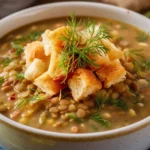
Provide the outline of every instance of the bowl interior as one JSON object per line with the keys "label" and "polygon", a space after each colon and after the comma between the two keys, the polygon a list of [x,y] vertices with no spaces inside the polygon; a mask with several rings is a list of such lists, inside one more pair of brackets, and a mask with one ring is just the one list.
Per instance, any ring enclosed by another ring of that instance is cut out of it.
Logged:
{"label": "bowl interior", "polygon": [[5,18],[0,21],[0,26],[2,26],[4,30],[0,30],[0,37],[1,37],[5,34],[17,28],[30,23],[34,22],[51,18],[61,17],[68,16],[73,12],[75,12],[76,16],[83,16],[100,17],[109,18],[130,24],[134,25],[147,32],[150,32],[150,30],[149,26],[150,22],[147,18],[132,11],[125,9],[109,5],[96,3],[82,2],[65,2],[61,3],[58,3],[48,4],[40,6],[35,7],[21,11],[18,13],[13,14]]}
{"label": "bowl interior", "polygon": [[[0,21],[0,37],[4,36],[7,33],[17,28],[25,25],[31,23],[42,20],[59,17],[68,16],[69,16],[71,12],[75,12],[76,16],[84,16],[99,17],[108,18],[131,24],[147,32],[150,32],[150,20],[143,16],[131,11],[113,6],[108,5],[104,4],[95,3],[83,2],[64,2],[62,3],[58,3],[48,4],[31,8],[27,9],[11,15],[5,18]],[[0,114],[0,120],[1,120],[10,124],[22,130],[25,130],[33,133],[56,137],[80,139],[81,138],[89,138],[93,137],[97,138],[104,137],[104,136],[108,137],[115,134],[122,134],[130,132],[139,128],[149,123],[150,121],[150,117],[148,117],[134,124],[122,128],[104,132],[96,133],[77,134],[67,134],[59,133],[44,131],[25,126],[15,122],[5,117]]]}

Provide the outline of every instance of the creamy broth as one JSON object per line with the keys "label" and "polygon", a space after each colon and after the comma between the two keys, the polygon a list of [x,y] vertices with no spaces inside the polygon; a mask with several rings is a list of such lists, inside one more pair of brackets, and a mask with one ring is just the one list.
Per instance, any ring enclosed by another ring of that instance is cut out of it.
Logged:
{"label": "creamy broth", "polygon": [[[22,79],[12,76],[16,73],[24,72],[25,61],[23,60],[23,56],[16,57],[14,53],[14,49],[11,45],[11,42],[15,40],[23,37],[27,37],[31,32],[35,31],[39,31],[43,32],[47,29],[53,30],[59,27],[63,26],[67,24],[67,18],[58,18],[34,23],[23,27],[11,32],[5,36],[0,40],[0,51],[1,57],[9,57],[13,60],[6,66],[0,68],[1,75],[4,72],[3,76],[5,80],[2,84],[0,94],[1,98],[0,112],[4,115],[16,121],[26,125],[44,130],[51,131],[73,133],[83,133],[104,131],[113,129],[118,128],[129,125],[147,117],[150,115],[150,99],[149,101],[150,93],[150,69],[145,70],[141,72],[139,77],[133,67],[132,61],[127,62],[123,59],[121,59],[121,64],[129,71],[129,75],[127,75],[125,80],[114,85],[109,88],[105,88],[101,89],[102,95],[104,94],[104,98],[108,96],[115,100],[120,98],[124,100],[127,106],[119,106],[124,104],[113,103],[109,104],[103,104],[100,109],[97,108],[97,104],[95,100],[95,95],[89,96],[87,99],[88,102],[84,101],[77,102],[72,99],[70,95],[65,97],[57,102],[57,100],[52,103],[51,98],[47,98],[46,100],[38,102],[32,105],[26,105],[18,109],[14,109],[14,107],[21,95],[20,93],[26,94],[25,100],[30,96],[35,95],[36,92],[40,93],[45,94],[30,81],[27,81],[24,77]],[[146,40],[138,39],[143,37],[139,34],[143,32],[134,27],[117,21],[100,18],[92,18],[92,20],[96,20],[96,24],[103,24],[107,25],[110,31],[109,31],[112,36],[112,40],[114,44],[118,47],[120,47],[122,51],[126,51],[126,49],[142,49],[143,56],[150,62],[150,39],[148,36]],[[98,112],[105,121],[101,123],[89,118],[90,114],[96,113],[94,112]],[[84,117],[75,117],[78,109],[84,110],[79,113],[84,113],[87,115]],[[65,102],[64,108],[60,109],[61,103],[64,99],[68,101]],[[12,90],[18,84],[25,87],[16,87],[22,90]],[[9,67],[12,62],[14,62],[14,67]],[[27,42],[22,42],[24,47],[29,41]],[[82,17],[83,20],[87,20],[87,17]],[[41,40],[40,36],[35,40]],[[52,106],[56,110],[52,111]],[[12,87],[3,88],[7,86],[11,86]],[[67,116],[68,112],[71,116]],[[59,97],[59,94],[56,96]],[[146,33],[144,33],[146,37]],[[15,73],[13,72],[15,69]],[[14,78],[11,80],[10,78]],[[131,87],[132,89],[128,88]]]}

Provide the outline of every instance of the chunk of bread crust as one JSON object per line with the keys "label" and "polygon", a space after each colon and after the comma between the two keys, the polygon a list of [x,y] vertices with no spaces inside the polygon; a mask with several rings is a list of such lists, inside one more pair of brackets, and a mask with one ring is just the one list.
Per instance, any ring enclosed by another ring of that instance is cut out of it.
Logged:
{"label": "chunk of bread crust", "polygon": [[71,89],[72,95],[74,99],[74,100],[78,101],[80,100],[84,100],[87,96],[95,93],[102,88],[102,84],[101,84],[100,80],[97,79],[95,75],[94,75],[92,71],[84,69],[77,69],[74,74],[68,82],[69,88]]}
{"label": "chunk of bread crust", "polygon": [[62,35],[66,35],[66,31],[68,30],[68,26],[63,26],[61,27],[60,27],[52,31],[48,30],[45,31],[42,35],[42,41],[44,45],[45,51],[45,55],[48,56],[54,52],[54,51],[58,53],[62,51],[63,45],[63,41],[60,39]]}
{"label": "chunk of bread crust", "polygon": [[98,76],[101,81],[104,81],[104,86],[105,88],[109,88],[112,85],[124,80],[125,79],[126,71],[125,69],[121,64],[119,60],[117,60],[108,65],[103,67],[96,71],[97,76]]}
{"label": "chunk of bread crust", "polygon": [[31,81],[35,79],[45,72],[46,71],[48,67],[47,67],[46,63],[39,59],[34,59],[33,61],[29,66],[25,72],[25,77],[27,80],[31,80]]}
{"label": "chunk of bread crust", "polygon": [[119,59],[123,56],[123,52],[113,44],[110,40],[106,39],[102,39],[103,44],[109,49],[108,54],[110,61],[115,61],[113,60]]}
{"label": "chunk of bread crust", "polygon": [[38,87],[44,92],[50,95],[51,96],[55,95],[59,93],[62,87],[60,84],[52,79],[46,71],[45,73],[44,73],[36,79],[34,80],[34,84]]}
{"label": "chunk of bread crust", "polygon": [[[113,60],[119,59],[123,56],[123,52],[112,43],[113,42],[108,39],[103,39],[105,38],[101,39],[101,40],[105,47],[107,47],[109,49],[108,56],[110,60],[111,61],[115,61]],[[82,36],[83,39],[89,38],[90,38],[90,33],[88,32],[93,31],[92,26],[87,29],[82,31],[83,35]],[[93,37],[94,36],[94,34],[95,36],[98,31],[100,27],[99,25],[96,25],[94,29]],[[85,32],[84,34],[85,31],[86,33],[86,37],[84,37]],[[84,40],[83,40],[84,42],[83,43],[86,41]]]}
{"label": "chunk of bread crust", "polygon": [[43,43],[39,41],[35,41],[35,42],[30,43],[25,46],[25,52],[26,66],[28,67],[32,62],[35,58],[37,58],[49,63],[49,57],[46,57],[44,53],[44,50]]}
{"label": "chunk of bread crust", "polygon": [[55,80],[63,79],[64,76],[65,78],[65,73],[64,69],[63,69],[60,67],[61,55],[62,54],[54,52],[51,54],[51,58],[50,63],[48,70],[48,74],[51,75],[49,76]]}
{"label": "chunk of bread crust", "polygon": [[109,59],[108,55],[106,54],[107,55],[103,54],[101,56],[98,54],[91,54],[93,55],[89,55],[89,59],[93,61],[95,61],[93,62],[97,65],[96,66],[92,66],[90,67],[94,70],[96,70],[111,63],[111,61]]}

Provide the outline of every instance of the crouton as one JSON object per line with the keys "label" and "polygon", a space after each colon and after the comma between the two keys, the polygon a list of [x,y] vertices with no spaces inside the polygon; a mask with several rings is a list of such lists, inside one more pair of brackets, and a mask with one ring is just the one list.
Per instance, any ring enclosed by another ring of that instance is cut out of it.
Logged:
{"label": "crouton", "polygon": [[46,30],[42,35],[42,40],[44,45],[45,51],[45,55],[48,56],[51,54],[53,53],[51,52],[57,52],[57,53],[61,52],[61,51],[63,47],[63,41],[61,39],[62,35],[65,35],[68,28],[67,26],[62,26],[64,27],[60,27],[54,30],[55,31]]}
{"label": "crouton", "polygon": [[[109,49],[108,56],[110,60],[111,61],[115,61],[113,60],[119,59],[123,56],[123,52],[112,43],[113,42],[108,39],[103,39],[105,38],[101,39],[101,40],[105,47]],[[92,26],[87,29],[82,31],[83,35],[82,34],[82,39],[91,38],[90,37],[90,31],[94,30],[93,29]],[[100,27],[98,24],[96,27],[95,25],[93,36],[95,36],[98,31]],[[86,38],[85,37],[84,32],[86,32]],[[83,39],[84,42],[83,43],[86,41],[84,40]]]}
{"label": "crouton", "polygon": [[103,44],[109,49],[108,54],[110,61],[115,61],[113,60],[119,59],[123,56],[123,52],[114,45],[110,40],[106,39],[102,39]]}
{"label": "crouton", "polygon": [[49,62],[49,58],[45,56],[44,52],[44,48],[42,42],[38,41],[37,41],[30,43],[25,46],[25,52],[26,66],[28,67],[32,62],[35,58],[41,59],[46,62],[46,61]]}
{"label": "crouton", "polygon": [[25,77],[27,80],[31,80],[31,81],[35,79],[47,70],[48,67],[47,67],[46,63],[39,59],[34,59],[33,61],[29,66],[25,72]]}
{"label": "crouton", "polygon": [[95,66],[91,66],[91,68],[95,70],[101,67],[108,65],[108,64],[112,62],[110,61],[108,55],[106,54],[107,55],[103,54],[101,56],[98,54],[91,54],[93,55],[89,55],[89,59],[93,61],[95,61],[93,62],[97,65]]}
{"label": "crouton", "polygon": [[55,95],[59,93],[62,87],[59,83],[55,81],[49,76],[47,72],[44,73],[36,79],[34,80],[34,84],[38,87],[44,92],[50,95],[51,96]]}
{"label": "crouton", "polygon": [[104,81],[104,86],[105,88],[109,88],[112,85],[124,80],[125,79],[126,71],[125,69],[121,64],[119,60],[117,60],[108,65],[103,67],[96,71],[97,76],[98,76],[101,81]]}
{"label": "crouton", "polygon": [[60,53],[53,52],[51,55],[50,64],[48,70],[48,72],[49,76],[55,80],[59,80],[61,78],[62,80],[64,76],[65,77],[66,74],[65,73],[64,68],[63,70],[60,66],[61,57],[60,59],[61,55]]}
{"label": "crouton", "polygon": [[92,71],[84,69],[77,69],[74,74],[68,82],[69,88],[71,89],[72,95],[74,99],[74,100],[79,101],[79,100],[83,100],[89,95],[93,94],[102,88],[102,84],[101,83],[96,77],[93,73]]}

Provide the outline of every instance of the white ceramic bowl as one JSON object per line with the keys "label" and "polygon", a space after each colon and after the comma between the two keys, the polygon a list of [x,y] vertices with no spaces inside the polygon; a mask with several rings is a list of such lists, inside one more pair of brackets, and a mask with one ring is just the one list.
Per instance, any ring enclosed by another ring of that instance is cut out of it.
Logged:
{"label": "white ceramic bowl", "polygon": [[[31,150],[47,150],[51,148],[54,150],[57,149],[72,149],[70,150],[79,149],[90,149],[99,150],[97,149],[106,150],[117,150],[126,150],[124,149],[133,150],[144,150],[150,146],[150,116],[140,121],[125,127],[109,131],[93,133],[77,134],[73,134],[50,132],[41,130],[33,128],[17,123],[6,117],[0,114],[0,144],[7,147],[8,149],[12,148],[22,150],[26,149]],[[76,16],[88,16],[109,18],[121,21],[138,27],[146,32],[150,32],[150,20],[149,20],[143,16],[129,10],[108,5],[104,4],[97,3],[81,2],[65,2],[61,3],[56,3],[43,5],[31,8],[18,12],[0,20],[0,37],[13,30],[24,25],[37,21],[53,18],[65,16],[69,16],[71,12],[75,12]],[[130,133],[134,131],[137,132]]]}

